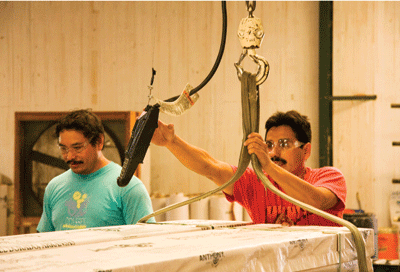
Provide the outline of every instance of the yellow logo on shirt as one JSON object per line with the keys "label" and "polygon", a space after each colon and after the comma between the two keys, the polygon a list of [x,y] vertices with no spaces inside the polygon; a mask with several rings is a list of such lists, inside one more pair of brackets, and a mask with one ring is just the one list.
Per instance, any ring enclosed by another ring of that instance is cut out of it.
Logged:
{"label": "yellow logo on shirt", "polygon": [[66,200],[65,206],[67,207],[69,216],[73,217],[74,218],[79,218],[84,217],[87,211],[87,207],[89,199],[88,195],[85,192],[84,194],[78,191],[75,191],[72,196],[67,202]]}
{"label": "yellow logo on shirt", "polygon": [[79,229],[86,228],[86,220],[85,215],[87,211],[87,207],[89,203],[89,198],[87,194],[79,192],[80,191],[75,191],[72,196],[69,200],[64,203],[67,208],[68,214],[65,219],[65,224],[63,224],[63,229]]}
{"label": "yellow logo on shirt", "polygon": [[78,191],[77,191],[73,194],[73,198],[77,203],[76,207],[79,209],[80,207],[82,202],[84,202],[87,197],[87,194],[83,194],[83,195]]}

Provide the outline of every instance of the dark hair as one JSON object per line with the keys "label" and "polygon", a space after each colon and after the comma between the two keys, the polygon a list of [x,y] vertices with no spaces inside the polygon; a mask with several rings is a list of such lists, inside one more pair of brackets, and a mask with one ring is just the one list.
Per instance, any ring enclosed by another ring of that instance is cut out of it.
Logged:
{"label": "dark hair", "polygon": [[307,116],[301,114],[296,111],[292,110],[285,113],[283,112],[277,112],[273,115],[267,120],[265,125],[266,131],[266,136],[270,128],[285,125],[290,126],[294,133],[297,139],[301,142],[306,143],[311,142],[311,126]]}
{"label": "dark hair", "polygon": [[58,139],[60,132],[64,130],[75,130],[81,132],[86,138],[90,140],[90,144],[95,145],[100,139],[100,135],[103,134],[104,136],[104,128],[101,121],[99,117],[93,113],[90,109],[84,109],[80,110],[76,110],[69,113],[60,119],[56,127],[55,135]]}

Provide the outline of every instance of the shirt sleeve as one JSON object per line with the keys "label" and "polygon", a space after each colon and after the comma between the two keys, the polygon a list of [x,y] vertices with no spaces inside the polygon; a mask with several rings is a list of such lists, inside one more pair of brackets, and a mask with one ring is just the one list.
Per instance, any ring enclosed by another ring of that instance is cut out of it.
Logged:
{"label": "shirt sleeve", "polygon": [[[248,167],[240,178],[235,182],[234,186],[233,195],[229,195],[225,193],[226,199],[231,202],[235,201],[241,205],[247,212],[253,222],[258,223],[265,223],[265,212],[267,197],[265,188],[263,184],[259,182],[258,178],[253,169]],[[231,166],[234,172],[238,171],[236,166]]]}
{"label": "shirt sleeve", "polygon": [[338,203],[332,208],[339,209],[344,208],[346,199],[347,192],[347,188],[344,176],[338,168],[332,167],[324,167],[317,169],[313,169],[307,181],[315,186],[319,187],[323,187],[328,189],[334,193],[339,199]]}
{"label": "shirt sleeve", "polygon": [[[253,199],[254,195],[254,191],[258,191],[260,189],[259,186],[261,185],[261,189],[264,193],[264,188],[259,181],[258,183],[258,178],[253,169],[248,167],[237,181],[235,181],[234,186],[233,195],[229,195],[224,192],[226,199],[230,202],[235,201],[245,206],[245,203],[243,203],[243,200],[249,198]],[[238,166],[231,166],[234,173],[237,171]]]}
{"label": "shirt sleeve", "polygon": [[[151,200],[149,195],[143,183],[134,176],[132,178],[138,180],[134,181],[131,181],[128,188],[123,192],[122,199],[123,214],[126,224],[135,224],[142,218],[152,213],[153,211]],[[151,223],[155,223],[155,217],[151,217],[147,222]]]}

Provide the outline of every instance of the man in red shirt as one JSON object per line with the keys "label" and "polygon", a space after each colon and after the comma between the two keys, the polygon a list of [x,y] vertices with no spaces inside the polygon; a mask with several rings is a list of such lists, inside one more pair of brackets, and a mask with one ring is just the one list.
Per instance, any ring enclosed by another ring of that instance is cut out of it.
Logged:
{"label": "man in red shirt", "polygon": [[[305,166],[306,161],[311,155],[311,127],[307,117],[302,115],[295,111],[284,112],[277,112],[266,121],[266,136],[264,141],[259,133],[251,133],[244,144],[250,154],[256,154],[265,174],[277,188],[295,199],[342,218],[345,206],[346,192],[346,184],[342,173],[334,167],[325,167],[314,169]],[[337,224],[314,214],[308,212],[265,189],[252,169],[248,168],[238,181],[223,190],[228,201],[238,201],[247,211],[254,223],[275,223],[295,225],[339,226]],[[153,144],[167,147],[186,167],[197,173],[206,177],[219,186],[227,182],[234,174],[237,168],[214,158],[207,152],[188,143],[175,134],[173,124],[167,125],[160,121],[152,139]]]}

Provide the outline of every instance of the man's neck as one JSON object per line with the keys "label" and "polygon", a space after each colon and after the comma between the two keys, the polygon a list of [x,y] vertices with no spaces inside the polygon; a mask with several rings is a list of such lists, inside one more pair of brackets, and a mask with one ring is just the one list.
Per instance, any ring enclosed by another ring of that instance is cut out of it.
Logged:
{"label": "man's neck", "polygon": [[301,168],[295,171],[295,173],[292,173],[304,180],[305,175],[307,171],[307,168],[304,166],[301,167]]}
{"label": "man's neck", "polygon": [[96,166],[93,170],[92,173],[93,173],[99,170],[104,167],[110,163],[110,159],[109,161],[107,158],[106,159],[102,153],[99,156],[98,160],[96,164]]}
{"label": "man's neck", "polygon": [[110,163],[110,160],[109,160],[102,155],[99,159],[99,166],[101,166],[97,169],[100,169],[104,167]]}

